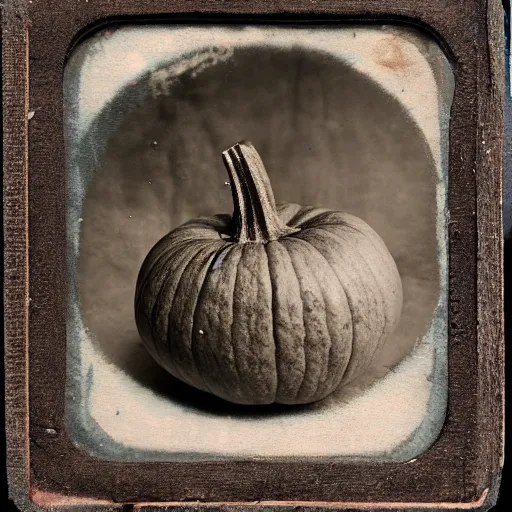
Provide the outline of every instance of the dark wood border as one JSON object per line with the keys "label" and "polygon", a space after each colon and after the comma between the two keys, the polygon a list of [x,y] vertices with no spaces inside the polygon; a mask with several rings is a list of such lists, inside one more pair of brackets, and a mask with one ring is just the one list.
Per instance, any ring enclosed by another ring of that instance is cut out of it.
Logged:
{"label": "dark wood border", "polygon": [[[11,0],[3,9],[4,143],[5,302],[6,322],[6,397],[10,494],[22,510],[46,510],[53,506],[77,509],[91,506],[96,510],[140,508],[145,511],[207,508],[215,511],[279,508],[285,510],[372,509],[425,509],[429,508],[488,509],[496,500],[503,454],[503,341],[501,211],[501,167],[503,87],[503,14],[500,0],[281,0],[125,1]],[[99,22],[137,16],[169,15],[169,19],[193,19],[198,12],[213,19],[235,18],[270,21],[382,21],[414,24],[432,33],[452,59],[456,80],[450,132],[449,177],[449,407],[443,431],[432,448],[412,463],[270,462],[262,461],[228,462],[125,463],[96,460],[72,445],[63,426],[66,352],[65,212],[66,202],[63,126],[62,77],[66,56],[77,37]],[[28,105],[39,109],[28,127]]]}

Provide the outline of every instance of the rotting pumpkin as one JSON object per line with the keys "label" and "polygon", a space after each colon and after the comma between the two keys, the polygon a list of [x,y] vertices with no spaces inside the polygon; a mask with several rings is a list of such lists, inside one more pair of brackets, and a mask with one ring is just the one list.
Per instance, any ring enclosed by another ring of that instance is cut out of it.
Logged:
{"label": "rotting pumpkin", "polygon": [[222,153],[229,175],[234,204],[233,216],[222,214],[193,219],[173,230],[156,244],[143,262],[136,285],[135,312],[137,326],[145,346],[156,361],[172,375],[194,387],[238,404],[304,404],[320,400],[365,371],[377,350],[397,325],[402,307],[402,284],[395,262],[381,238],[363,220],[342,212],[293,204],[276,205],[268,176],[259,155],[249,142],[241,142]]}

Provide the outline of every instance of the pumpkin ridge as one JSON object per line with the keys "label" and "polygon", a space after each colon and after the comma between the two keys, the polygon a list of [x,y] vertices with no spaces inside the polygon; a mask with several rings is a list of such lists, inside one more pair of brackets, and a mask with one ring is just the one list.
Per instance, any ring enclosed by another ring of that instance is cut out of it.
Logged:
{"label": "pumpkin ridge", "polygon": [[[211,248],[222,242],[215,242],[210,240],[206,241],[199,242],[200,248],[196,251],[195,251],[184,269],[179,279],[174,293],[173,302],[170,309],[169,314],[174,313],[175,302],[174,298],[179,295],[183,297],[183,293],[180,293],[182,287],[185,286],[184,282],[184,278],[191,266],[195,264],[196,258],[204,257],[206,261],[203,262],[204,265],[208,265],[207,270],[217,250]],[[192,348],[193,332],[191,329],[190,336],[190,346],[188,347],[180,341],[183,336],[179,336],[178,344],[186,349],[184,351],[186,355],[187,349],[190,350],[191,360],[195,368],[195,372],[191,375],[198,375],[200,379],[203,383],[205,388],[209,390],[208,386],[204,380],[201,372],[197,365]],[[192,313],[192,321],[197,305],[198,294],[190,308],[190,312]],[[182,318],[186,310],[182,304],[178,304],[181,306],[179,311],[181,314],[175,316]],[[169,347],[173,345],[169,342],[169,335],[171,331],[170,326],[173,324],[168,324],[167,336]],[[197,273],[187,277],[189,282],[194,281],[197,277]],[[182,330],[181,323],[176,324],[181,327],[178,332]],[[184,381],[190,383],[190,379],[188,378]],[[204,281],[200,283],[202,288]],[[193,290],[188,290],[186,291],[190,292]],[[193,327],[193,320],[192,322],[192,329]],[[205,270],[205,276],[207,273]]]}
{"label": "pumpkin ridge", "polygon": [[[203,323],[205,331],[209,333],[208,344],[203,352],[199,352],[200,366],[205,374],[203,378],[208,379],[211,389],[216,388],[216,395],[226,400],[232,401],[234,397],[240,400],[244,396],[240,390],[238,373],[234,363],[235,359],[231,339],[231,307],[236,276],[236,271],[235,267],[241,255],[241,246],[237,244],[227,244],[225,248],[218,252],[213,264],[214,269],[209,272],[205,285],[207,296],[204,302],[198,302],[194,313],[199,317],[199,321]],[[218,297],[219,301],[214,304],[207,299],[213,297]],[[222,254],[222,265],[215,267],[216,263],[220,258],[219,254]],[[228,378],[219,378],[219,375],[225,375],[226,368]]]}
{"label": "pumpkin ridge", "polygon": [[[340,222],[323,222],[315,218],[307,221],[306,225],[300,226],[304,229],[319,229],[325,227],[331,227],[338,228],[342,227],[346,229],[350,229],[356,232],[364,235],[364,233],[354,226],[347,224],[342,224],[340,220]],[[315,225],[316,221],[320,224]]]}
{"label": "pumpkin ridge", "polygon": [[[382,300],[385,296],[379,282],[375,275],[372,266],[368,264],[368,263],[356,245],[354,249],[358,254],[366,267],[369,271],[372,276],[379,291],[380,296]],[[384,314],[384,325],[383,332],[378,340],[380,345],[380,340],[386,331],[388,323],[388,317],[385,311]],[[369,241],[374,248],[375,246],[372,240],[362,232],[356,228],[353,228],[357,231],[363,236],[365,241]],[[324,230],[329,233],[335,236],[341,240],[345,241],[341,235],[329,230]],[[385,301],[381,300],[381,303],[385,303]]]}
{"label": "pumpkin ridge", "polygon": [[[387,338],[388,333],[387,328],[389,323],[387,314],[384,307],[383,310],[383,314],[384,324],[382,328],[382,331],[370,357],[367,359],[367,363],[365,368],[360,371],[365,371],[369,367],[373,361],[375,356]],[[384,299],[384,295],[382,289],[371,268],[372,267],[365,262],[366,267],[369,268],[375,283],[376,287],[379,291],[381,297],[382,303],[385,303]],[[360,256],[361,254],[356,248],[355,250]]]}
{"label": "pumpkin ridge", "polygon": [[[323,211],[320,211],[315,217],[307,219],[299,225],[303,229],[313,229],[320,228],[324,226],[333,226],[337,228],[341,227],[351,229],[359,233],[364,234],[357,227],[351,224],[344,219],[345,213],[334,210],[327,210]],[[335,219],[331,218],[335,215]]]}
{"label": "pumpkin ridge", "polygon": [[[233,338],[234,310],[234,295],[235,293],[238,275],[238,269],[242,259],[243,255],[243,245],[235,244],[230,244],[227,251],[230,255],[234,250],[235,248],[239,248],[240,254],[238,261],[236,265],[236,273],[232,291],[230,289],[231,297],[231,311],[229,316],[230,320],[230,324],[229,329],[230,334],[228,340],[228,342],[231,347],[231,351],[233,355],[234,367],[235,372],[237,381],[237,389],[235,394],[243,398],[243,393],[242,384],[239,367],[237,361],[236,352],[234,347]],[[220,369],[223,365],[218,365]]]}
{"label": "pumpkin ridge", "polygon": [[[166,316],[167,316],[166,328],[164,331],[166,334],[165,338],[162,338],[162,343],[166,346],[169,353],[169,357],[173,368],[178,375],[176,375],[181,381],[187,382],[187,378],[185,380],[179,364],[174,363],[175,359],[173,356],[172,344],[169,338],[170,328],[169,330],[170,319],[173,309],[174,304],[176,297],[176,292],[184,272],[186,268],[195,255],[195,253],[184,266],[180,273],[173,290],[172,291],[172,297],[170,298],[170,302],[169,309]],[[154,344],[159,344],[159,337],[156,337],[157,341]],[[185,262],[187,257],[183,256]]]}
{"label": "pumpkin ridge", "polygon": [[275,329],[273,309],[274,296],[272,286],[272,278],[270,270],[268,254],[266,247],[266,243],[262,244],[263,252],[261,253],[265,255],[266,265],[266,274],[268,281],[268,287],[270,295],[270,319],[271,317],[270,325],[270,329],[272,341],[270,345],[273,349],[273,357],[271,357],[274,363],[273,368],[272,376],[275,382],[274,386],[272,402],[275,402],[279,382],[278,377],[276,355],[275,333]]}
{"label": "pumpkin ridge", "polygon": [[[137,283],[136,288],[139,290],[138,295],[138,299],[136,293],[136,307],[138,312],[142,313],[147,320],[150,331],[150,335],[153,340],[159,340],[157,335],[155,339],[154,332],[155,321],[154,311],[156,306],[159,302],[155,299],[148,316],[142,303],[142,299],[147,295],[147,289],[148,283],[151,283],[154,271],[160,272],[165,263],[170,263],[168,259],[160,267],[161,259],[159,259],[151,268],[147,275],[143,285]],[[159,341],[154,341],[154,349],[156,353],[160,358],[162,357],[161,344]],[[176,252],[181,249],[183,245],[188,242],[183,242],[183,244],[179,244],[172,250],[166,251],[166,254],[171,256]],[[161,292],[166,283],[166,277],[164,277],[158,291],[157,297],[160,297]]]}
{"label": "pumpkin ridge", "polygon": [[[329,369],[329,363],[331,358],[333,345],[332,338],[333,338],[329,320],[327,314],[327,305],[321,284],[320,283],[317,275],[313,273],[313,278],[317,281],[323,302],[323,308],[325,319],[325,323],[329,337],[329,350],[327,355],[327,359],[325,363],[326,370],[324,379],[320,376],[317,381],[315,389],[313,396],[317,396],[318,389],[321,383],[325,385],[325,381],[328,379]],[[306,241],[301,238],[299,239],[304,242],[313,248],[317,254],[318,254],[326,261],[323,255],[313,245]]]}
{"label": "pumpkin ridge", "polygon": [[[351,355],[343,377],[341,382],[345,382],[346,375],[350,373],[352,368],[358,362],[354,358],[354,348],[358,346],[357,344],[359,339],[356,331],[355,326],[357,322],[357,318],[355,314],[355,308],[351,296],[347,291],[347,290],[344,286],[343,288],[346,293],[349,306],[350,313],[352,318],[353,334],[353,343],[351,349]],[[308,236],[313,230],[313,236],[319,236],[318,233],[319,229],[314,229],[312,228],[307,230],[303,230],[303,236]],[[338,242],[341,241],[345,244],[346,240],[340,238],[336,236],[331,232],[327,230],[323,231],[332,238],[335,238]],[[365,284],[364,288],[367,292],[366,295],[371,295],[368,293],[369,287]],[[338,267],[338,265],[332,265],[333,269]],[[349,291],[351,286],[348,286]],[[360,374],[357,372],[356,376]],[[340,281],[342,280],[337,276]],[[362,275],[360,271],[359,274]]]}
{"label": "pumpkin ridge", "polygon": [[[344,287],[338,275],[334,270],[333,266],[322,252],[315,245],[298,234],[296,237],[301,240],[307,244],[316,252],[317,252],[332,270],[340,287],[344,294],[346,298],[350,314],[351,322],[351,342],[350,353],[347,359],[347,364],[344,369],[340,379],[336,386],[337,387],[341,382],[351,359],[354,341],[353,318],[352,308],[351,303]],[[328,322],[326,322],[329,333],[331,337],[331,344],[327,361],[327,369],[329,369],[329,365],[332,355],[332,351],[333,347],[331,330]],[[315,395],[320,384],[320,381],[315,391]],[[325,380],[329,377],[327,376],[323,383],[325,384]]]}
{"label": "pumpkin ridge", "polygon": [[[293,341],[300,340],[300,344],[304,344],[305,334],[304,324],[300,329],[297,320],[297,315],[293,314],[299,310],[302,317],[303,309],[298,278],[292,266],[291,258],[285,245],[280,239],[266,245],[273,297],[276,308],[273,312],[275,350],[276,358],[279,362],[276,367],[277,377],[276,401],[280,403],[292,403],[302,381],[303,368],[300,372],[299,381],[297,386],[298,369],[305,364],[305,355],[301,358],[296,355],[300,350],[297,343],[290,347],[290,336]],[[280,292],[279,285],[279,275],[293,276],[294,286],[290,283],[285,283],[286,289]],[[280,315],[280,310],[283,306],[280,301],[284,301],[285,315]],[[287,369],[286,365],[291,365],[293,369]]]}
{"label": "pumpkin ridge", "polygon": [[235,323],[235,295],[238,288],[239,282],[239,270],[243,260],[244,254],[246,248],[243,244],[240,249],[241,253],[240,257],[236,266],[236,274],[234,287],[233,292],[233,299],[231,305],[231,313],[230,317],[231,321],[230,328],[230,333],[231,333],[229,341],[231,345],[233,354],[234,356],[235,370],[238,377],[240,393],[244,393],[244,384],[242,380],[238,360],[236,347],[236,343],[234,339],[233,327]]}
{"label": "pumpkin ridge", "polygon": [[239,366],[245,394],[243,403],[252,403],[267,404],[272,402],[277,386],[277,375],[274,371],[275,359],[275,345],[272,338],[272,319],[271,286],[270,275],[266,258],[264,244],[256,243],[243,244],[243,255],[238,269],[236,293],[234,299],[234,314],[235,322],[233,326],[234,337],[233,342],[237,348],[237,352],[240,356]]}
{"label": "pumpkin ridge", "polygon": [[[374,229],[371,226],[360,219],[350,214],[342,213],[346,220],[344,220],[345,226],[353,230],[361,235],[372,244],[373,247],[383,256],[389,258],[390,254],[389,250],[384,242]],[[327,231],[332,232],[329,228],[337,228],[340,224],[327,222],[319,224],[318,229],[326,228]],[[362,224],[362,230],[356,225],[358,224]]]}
{"label": "pumpkin ridge", "polygon": [[154,303],[151,311],[150,318],[153,323],[155,319],[154,311],[155,307],[158,303],[169,275],[169,271],[176,262],[186,257],[188,255],[182,249],[187,246],[189,242],[183,242],[183,244],[178,244],[172,248],[176,250],[169,250],[166,254],[167,256],[164,262],[160,261],[161,264],[158,269],[158,273],[162,273],[164,269],[166,272],[159,287],[158,291],[156,295],[154,295]]}
{"label": "pumpkin ridge", "polygon": [[[150,261],[153,259],[153,251],[151,251],[145,259],[140,270],[144,271],[144,276],[141,280],[137,280],[136,288],[140,289],[139,294],[139,300],[144,294],[146,285],[151,281],[152,274],[155,269],[162,261],[165,258],[170,254],[173,254],[175,250],[181,249],[183,245],[189,243],[194,239],[190,238],[192,239],[181,240],[173,244],[169,247],[164,248],[154,261]],[[146,271],[145,270],[147,260],[151,262],[150,268]],[[159,245],[163,241],[165,237],[155,244],[155,250]]]}
{"label": "pumpkin ridge", "polygon": [[[150,324],[152,326],[156,326],[158,325],[156,316],[155,312],[157,309],[157,307],[160,303],[160,299],[163,292],[166,286],[169,274],[169,270],[171,270],[173,265],[176,265],[176,260],[172,261],[167,260],[162,266],[163,267],[167,264],[166,272],[159,287],[158,291],[153,300],[153,304],[151,309]],[[157,340],[154,344],[158,356],[164,359],[162,354],[159,340],[159,336],[153,336],[153,327],[151,330],[153,339]],[[187,254],[185,252],[181,252],[178,257],[180,262],[182,259],[186,259]],[[174,253],[171,253],[170,258],[174,257]],[[160,272],[163,270],[161,267]],[[172,308],[172,302],[171,305]]]}
{"label": "pumpkin ridge", "polygon": [[166,242],[168,244],[179,243],[194,240],[216,240],[218,230],[222,228],[225,222],[223,219],[219,219],[216,215],[208,215],[194,218],[176,227],[158,241],[154,248],[155,249],[162,242]]}
{"label": "pumpkin ridge", "polygon": [[218,249],[209,257],[209,261],[207,269],[204,274],[201,285],[199,286],[199,290],[193,309],[192,328],[190,340],[190,351],[196,368],[196,372],[200,377],[206,388],[211,394],[215,394],[206,381],[201,370],[201,366],[198,362],[198,359],[195,348],[198,343],[194,343],[196,340],[196,327],[198,306],[203,298],[204,289],[209,275],[219,255],[224,251],[230,247],[229,245],[227,246],[223,246]]}
{"label": "pumpkin ridge", "polygon": [[[370,365],[378,351],[383,345],[386,340],[389,333],[388,328],[390,324],[390,320],[388,317],[388,313],[385,308],[383,308],[384,326],[381,335],[375,348],[370,359],[368,360]],[[385,296],[381,285],[378,280],[375,276],[375,272],[365,259],[364,261],[365,265],[369,268],[375,282],[376,286],[379,290],[382,300]],[[365,241],[369,241],[375,249],[375,245],[370,237],[366,236],[361,232],[364,237]],[[361,252],[357,246],[353,249],[361,256]],[[384,299],[381,303],[385,304]]]}
{"label": "pumpkin ridge", "polygon": [[278,369],[278,360],[277,362],[278,354],[277,348],[276,329],[276,324],[275,326],[276,317],[275,313],[276,308],[275,297],[274,282],[270,265],[270,261],[268,251],[268,242],[264,246],[264,250],[266,257],[267,261],[267,265],[270,282],[271,297],[272,325],[272,337],[274,345],[274,362],[276,377],[276,386],[273,401],[274,403],[277,399],[280,379]]}
{"label": "pumpkin ridge", "polygon": [[[276,206],[277,212],[281,219],[285,224],[290,225],[292,220],[303,207],[299,204],[295,203],[281,203]],[[289,210],[295,210],[290,217],[289,214]]]}
{"label": "pumpkin ridge", "polygon": [[[144,295],[145,287],[151,280],[150,278],[155,268],[161,260],[164,254],[172,250],[172,246],[168,249],[164,249],[161,254],[158,255],[155,261],[153,261],[153,255],[160,242],[160,240],[149,253],[144,260],[141,266],[136,285],[136,296],[135,303],[139,302]],[[149,266],[148,270],[145,266]]]}
{"label": "pumpkin ridge", "polygon": [[194,307],[194,311],[192,323],[192,332],[190,349],[194,360],[195,365],[206,387],[211,394],[215,394],[206,381],[202,373],[200,364],[198,364],[198,358],[194,348],[198,343],[194,343],[197,335],[196,328],[199,312],[199,308],[204,298],[205,286],[215,263],[221,254],[230,250],[233,244],[226,244],[225,246],[221,247],[213,254],[209,263],[208,268],[204,275],[203,281],[199,289],[199,292],[197,296],[196,303]]}
{"label": "pumpkin ridge", "polygon": [[[310,222],[315,221],[318,215],[333,212],[329,209],[320,208],[313,206],[301,206],[300,210],[294,214],[292,218],[288,222],[288,224],[298,228],[303,229],[303,226],[307,227],[307,223]],[[307,216],[312,213],[315,214],[311,217]],[[307,219],[301,219],[301,216],[305,216]]]}
{"label": "pumpkin ridge", "polygon": [[[386,251],[388,256],[391,255],[393,265],[390,264],[388,265],[391,271],[396,274],[398,285],[399,283],[400,299],[400,311],[403,305],[403,289],[402,278],[398,269],[396,265],[393,257],[387,248],[383,240],[381,239],[380,243],[377,244],[378,240],[373,237],[367,236],[367,240],[371,243],[372,247],[378,251],[382,255],[384,255]],[[394,320],[391,330],[395,329],[399,322],[401,314],[398,314]],[[360,232],[364,235],[362,231]]]}
{"label": "pumpkin ridge", "polygon": [[[372,227],[366,224],[367,233],[353,226],[364,238],[381,256],[389,258],[391,255],[392,261],[392,266],[388,260],[388,266],[390,270],[396,274],[397,280],[400,285],[400,290],[402,293],[402,285],[401,276],[394,259],[389,250],[384,242],[377,234]],[[356,217],[351,216],[355,222],[362,222]]]}
{"label": "pumpkin ridge", "polygon": [[[183,277],[187,270],[199,254],[204,249],[206,244],[211,244],[211,241],[207,242],[206,241],[199,243],[198,249],[192,253],[189,260],[184,267],[178,279],[177,279],[167,317],[168,318],[167,325],[167,336],[166,338],[170,356],[172,361],[176,361],[180,358],[175,357],[176,351],[176,346],[173,351],[173,345],[175,345],[170,338],[171,330],[171,317],[174,312],[175,302],[178,295],[178,291],[182,285]],[[179,363],[174,365],[181,377],[180,378],[185,382],[189,383],[189,379],[184,377],[184,376]]]}
{"label": "pumpkin ridge", "polygon": [[191,229],[198,228],[210,230],[214,232],[223,227],[227,227],[231,218],[230,214],[226,213],[216,213],[218,214],[205,215],[201,215],[189,220],[177,227],[174,231],[181,228],[187,229]]}
{"label": "pumpkin ridge", "polygon": [[[306,327],[306,322],[304,318],[304,309],[303,311],[303,323],[305,327],[304,347],[305,361],[305,367],[303,379],[300,386],[295,398],[298,398],[303,392],[304,385],[306,381],[306,376],[308,371],[308,367],[307,363],[308,359],[306,352],[306,341],[308,338],[308,330]],[[327,316],[325,312],[326,311],[325,302],[322,291],[319,285],[320,295],[324,302],[323,307],[325,322],[326,330],[329,336],[329,344],[330,342],[329,351],[332,345],[332,341],[328,325]],[[293,257],[291,257],[292,265],[297,275],[300,275]],[[290,239],[294,241],[292,243],[302,242],[302,239],[295,236]],[[301,294],[301,299],[303,296],[303,288],[299,278],[299,287]],[[314,279],[318,285],[318,281],[313,273]],[[290,253],[290,249],[288,246],[287,249]],[[320,381],[321,375],[318,378]],[[304,303],[306,302],[304,299]],[[318,388],[318,381],[317,386]]]}
{"label": "pumpkin ridge", "polygon": [[[302,377],[300,385],[299,385],[295,394],[295,400],[300,395],[308,369],[308,359],[306,356],[306,350],[305,348],[307,336],[306,329],[306,324],[304,314],[304,307],[302,310],[302,324],[304,328],[304,337],[302,341],[302,348],[304,360],[304,368]],[[297,269],[293,259],[290,252],[290,248],[285,245],[287,244],[282,244],[285,248],[290,258],[291,264],[298,279]],[[299,279],[299,295],[302,302],[304,302],[303,296],[303,292],[302,287]]]}
{"label": "pumpkin ridge", "polygon": [[[383,312],[382,316],[384,321],[384,325],[380,334],[377,342],[371,356],[367,358],[366,369],[371,363],[375,355],[381,346],[382,340],[385,339],[387,334],[386,330],[389,322],[384,308],[382,308]],[[376,278],[372,269],[357,247],[352,246],[352,248],[359,256],[359,260],[361,260],[372,276],[377,289],[378,289],[381,300],[381,304],[385,303],[383,292],[379,282]],[[340,233],[326,229],[322,230],[332,237],[336,238],[346,244],[346,240]],[[345,383],[349,382],[358,376],[364,369],[364,368],[349,379],[345,381]],[[366,238],[368,237],[358,230],[356,230]],[[378,305],[377,301],[374,303]],[[321,227],[316,229],[322,229]]]}

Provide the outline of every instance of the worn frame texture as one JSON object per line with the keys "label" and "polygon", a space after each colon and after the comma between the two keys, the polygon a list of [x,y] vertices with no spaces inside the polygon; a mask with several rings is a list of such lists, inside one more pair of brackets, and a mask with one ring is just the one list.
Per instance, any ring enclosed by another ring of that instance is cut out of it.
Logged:
{"label": "worn frame texture", "polygon": [[[21,510],[73,509],[114,510],[266,510],[398,509],[419,510],[438,508],[486,510],[496,502],[503,459],[503,406],[504,402],[501,191],[504,68],[503,55],[503,10],[499,0],[337,0],[313,2],[302,0],[267,2],[260,0],[153,1],[77,2],[70,0],[9,1],[2,10],[4,113],[4,179],[6,383],[8,462],[10,494]],[[64,426],[66,345],[66,171],[64,155],[62,77],[67,55],[80,38],[106,23],[141,21],[223,20],[271,23],[387,22],[411,24],[432,34],[452,62],[456,82],[449,137],[449,404],[444,428],[435,444],[414,462],[389,464],[332,462],[248,461],[127,463],[95,459],[71,444]],[[29,105],[44,106],[28,124]]]}

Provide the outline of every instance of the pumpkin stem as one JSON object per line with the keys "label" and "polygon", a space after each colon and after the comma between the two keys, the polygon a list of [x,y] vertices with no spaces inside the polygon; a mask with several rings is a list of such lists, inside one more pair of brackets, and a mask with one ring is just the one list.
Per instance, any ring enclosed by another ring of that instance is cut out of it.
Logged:
{"label": "pumpkin stem", "polygon": [[266,243],[294,233],[300,231],[300,229],[288,227],[281,219],[278,213],[269,178],[259,154],[250,142],[242,141],[231,147],[222,153],[223,160],[229,175],[234,205],[232,235],[233,239],[240,243],[255,242]]}

